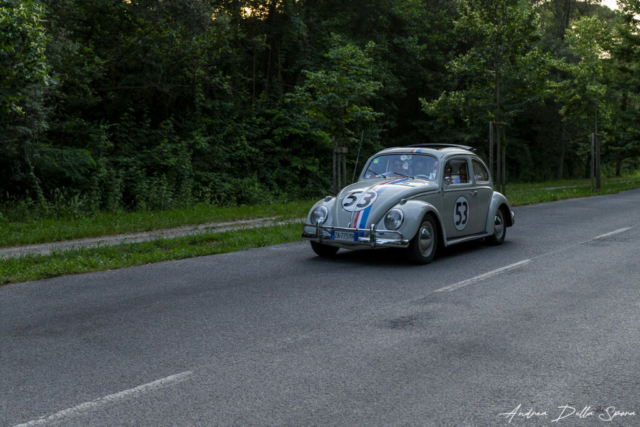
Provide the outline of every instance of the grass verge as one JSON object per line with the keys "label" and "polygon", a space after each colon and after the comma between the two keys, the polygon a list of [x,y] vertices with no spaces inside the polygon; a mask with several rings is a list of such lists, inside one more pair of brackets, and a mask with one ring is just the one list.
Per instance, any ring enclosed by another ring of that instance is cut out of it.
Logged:
{"label": "grass verge", "polygon": [[547,182],[543,187],[539,184],[521,184],[507,185],[507,198],[512,206],[518,206],[548,202],[576,198],[600,195],[615,194],[623,191],[640,188],[640,179],[636,177],[635,179],[630,178],[613,180],[602,183],[600,192],[592,194],[589,180],[573,180],[571,185],[564,181],[556,182]]}
{"label": "grass verge", "polygon": [[29,255],[8,259],[0,259],[0,284],[5,284],[43,279],[66,275],[114,269],[170,260],[175,260],[206,255],[220,254],[276,244],[301,240],[301,223],[290,224],[197,235],[168,239],[161,239],[145,242],[87,249],[75,249],[56,253],[46,256]]}
{"label": "grass verge", "polygon": [[162,211],[122,212],[117,213],[101,212],[91,217],[72,219],[46,219],[18,222],[0,221],[0,247],[42,243],[136,232],[148,231],[214,222],[222,222],[257,218],[274,217],[285,219],[305,217],[315,200],[276,204],[232,207],[218,207],[202,204],[187,208]]}

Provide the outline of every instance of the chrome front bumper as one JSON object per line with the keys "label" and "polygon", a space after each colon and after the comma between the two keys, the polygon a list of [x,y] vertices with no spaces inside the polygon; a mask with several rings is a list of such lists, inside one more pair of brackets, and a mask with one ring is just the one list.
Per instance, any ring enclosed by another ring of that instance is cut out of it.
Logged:
{"label": "chrome front bumper", "polygon": [[[327,226],[323,226],[319,223],[315,225],[305,223],[303,227],[302,239],[313,241],[320,243],[332,244],[344,247],[355,247],[367,245],[373,248],[384,247],[406,248],[409,244],[409,240],[405,239],[401,232],[385,230],[380,231],[376,230],[376,225],[372,223],[369,229],[351,228]],[[334,231],[353,233],[357,233],[357,241],[335,240],[331,239],[332,235]],[[314,230],[307,231],[308,228],[313,228]]]}

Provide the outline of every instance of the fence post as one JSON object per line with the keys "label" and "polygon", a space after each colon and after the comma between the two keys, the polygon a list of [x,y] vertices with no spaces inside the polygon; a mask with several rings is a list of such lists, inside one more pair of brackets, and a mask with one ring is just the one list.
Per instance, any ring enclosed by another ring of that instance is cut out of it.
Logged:
{"label": "fence post", "polygon": [[596,148],[595,153],[596,159],[595,157],[596,167],[596,190],[598,193],[601,189],[601,172],[600,149],[600,144],[599,135],[595,133],[595,144]]}
{"label": "fence post", "polygon": [[497,185],[496,187],[499,193],[501,190],[501,154],[500,135],[499,126],[498,129],[496,133],[497,163],[496,178]]}
{"label": "fence post", "polygon": [[347,177],[346,161],[347,159],[347,147],[343,147],[344,153],[343,151],[342,157],[343,155],[343,177],[345,187],[347,184],[348,186]]}
{"label": "fence post", "polygon": [[592,192],[595,192],[594,178],[595,170],[595,133],[592,134],[591,149],[591,172],[590,176],[591,180],[591,186]]}
{"label": "fence post", "polygon": [[502,154],[502,193],[505,197],[506,195],[506,146],[505,148],[503,143]]}
{"label": "fence post", "polygon": [[337,184],[336,169],[336,162],[335,137],[332,137],[333,145],[332,145],[333,165],[333,195],[336,197],[337,193],[336,187],[337,188],[336,182]]}
{"label": "fence post", "polygon": [[489,152],[490,172],[491,176],[494,176],[494,157],[493,150],[494,142],[493,127],[493,123],[494,122],[490,121],[489,134],[490,138],[489,139]]}

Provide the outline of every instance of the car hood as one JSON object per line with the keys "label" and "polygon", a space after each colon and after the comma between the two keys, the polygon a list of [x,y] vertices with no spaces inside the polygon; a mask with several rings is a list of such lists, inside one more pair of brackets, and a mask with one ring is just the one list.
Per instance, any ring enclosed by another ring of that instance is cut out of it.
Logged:
{"label": "car hood", "polygon": [[[402,199],[411,197],[426,192],[436,191],[439,187],[437,183],[420,179],[397,177],[393,178],[381,178],[362,180],[346,187],[338,194],[336,202],[333,207],[333,225],[339,227],[368,228],[372,222],[377,224],[382,216]],[[354,192],[366,193],[375,192],[376,196],[372,204],[363,209],[352,212],[343,209],[343,202],[346,196]]]}

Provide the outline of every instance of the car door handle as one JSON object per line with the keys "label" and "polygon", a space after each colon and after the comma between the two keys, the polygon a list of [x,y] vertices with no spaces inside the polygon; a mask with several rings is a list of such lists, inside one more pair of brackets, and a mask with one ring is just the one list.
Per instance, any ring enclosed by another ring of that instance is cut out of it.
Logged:
{"label": "car door handle", "polygon": [[475,196],[477,193],[477,191],[473,190],[469,192],[471,193],[470,194],[473,196]]}

